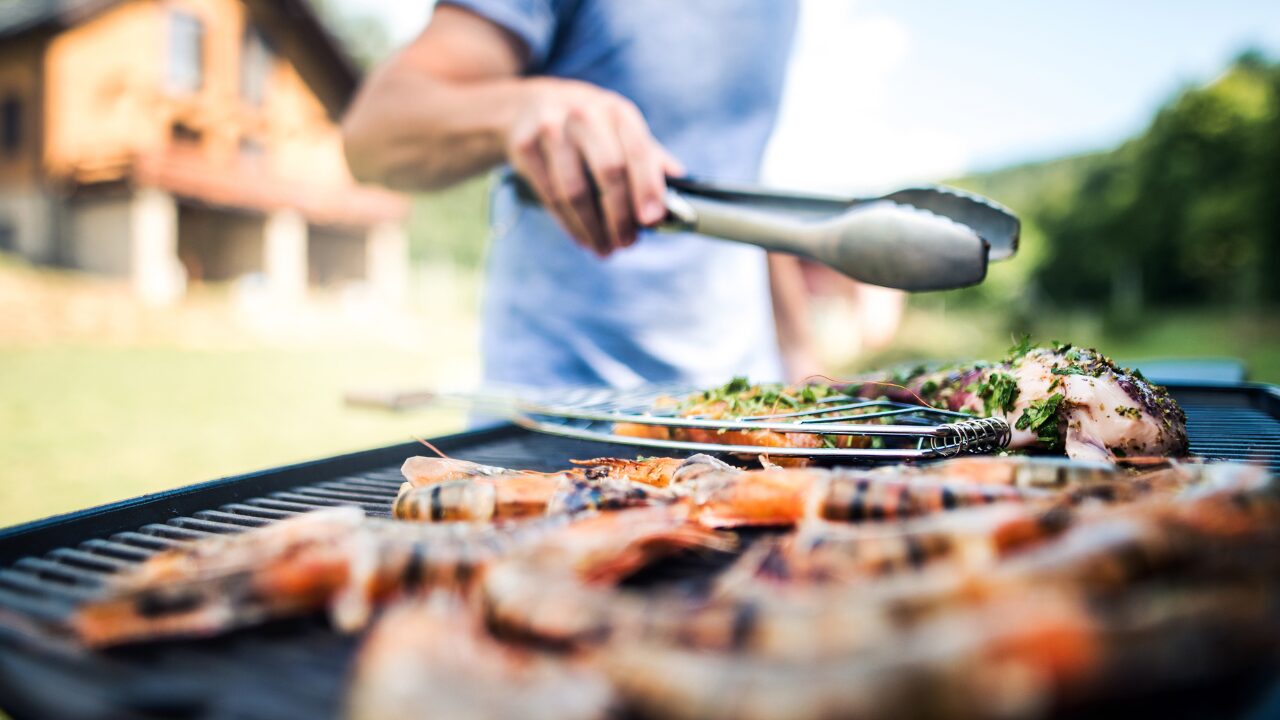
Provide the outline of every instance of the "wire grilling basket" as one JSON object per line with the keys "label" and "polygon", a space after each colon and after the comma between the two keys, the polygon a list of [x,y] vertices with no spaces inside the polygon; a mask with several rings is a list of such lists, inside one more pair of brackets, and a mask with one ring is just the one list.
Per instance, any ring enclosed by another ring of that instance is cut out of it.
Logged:
{"label": "wire grilling basket", "polygon": [[[839,394],[817,400],[814,407],[795,411],[721,419],[697,415],[678,415],[674,406],[661,402],[665,398],[679,398],[697,392],[697,387],[666,385],[627,391],[592,389],[557,390],[554,394],[521,392],[505,398],[506,413],[514,422],[529,429],[558,436],[637,446],[690,451],[873,461],[942,458],[959,454],[1001,451],[1009,444],[1011,431],[1007,422],[998,418],[978,418],[958,412],[881,399],[868,399]],[[826,439],[822,447],[781,447],[708,441],[708,435],[715,437],[733,431],[758,431],[812,434]],[[619,423],[666,429],[668,437],[642,437],[617,432]],[[865,437],[865,447],[840,447],[839,436]],[[676,439],[693,434],[699,439]]]}

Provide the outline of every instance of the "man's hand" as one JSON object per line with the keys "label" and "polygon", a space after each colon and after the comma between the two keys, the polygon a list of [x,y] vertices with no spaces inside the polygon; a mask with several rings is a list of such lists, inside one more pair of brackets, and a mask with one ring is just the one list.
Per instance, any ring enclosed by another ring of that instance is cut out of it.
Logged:
{"label": "man's hand", "polygon": [[632,102],[615,93],[585,83],[562,79],[542,78],[523,81],[521,90],[524,99],[511,122],[506,139],[507,162],[531,185],[540,200],[578,244],[602,257],[636,242],[638,228],[656,224],[664,218],[665,176],[683,174],[683,168],[653,137],[641,113]]}
{"label": "man's hand", "polygon": [[355,178],[408,190],[433,189],[446,186],[505,161],[529,182],[541,201],[580,245],[602,256],[635,242],[638,228],[663,220],[666,175],[683,175],[683,168],[653,137],[641,113],[629,99],[586,83],[547,77],[522,77],[528,51],[514,35],[472,12],[446,4],[437,8],[423,34],[373,73],[356,98],[343,123],[345,151]]}

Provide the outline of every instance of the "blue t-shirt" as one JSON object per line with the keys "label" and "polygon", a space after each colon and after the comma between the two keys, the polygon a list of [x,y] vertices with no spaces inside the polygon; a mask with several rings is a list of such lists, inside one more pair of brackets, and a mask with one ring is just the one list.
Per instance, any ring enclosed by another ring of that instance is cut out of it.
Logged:
{"label": "blue t-shirt", "polygon": [[[737,373],[765,381],[781,376],[764,253],[757,249],[693,235],[643,231],[639,242],[602,260],[575,245],[546,212],[519,202],[507,181],[496,185],[491,204],[493,238],[483,308],[484,375],[488,382],[530,385],[599,384],[623,387],[648,382],[718,383]],[[638,105],[656,138],[683,163],[691,175],[730,181],[754,181],[775,119],[796,20],[795,0],[446,0],[496,22],[522,40],[530,51],[526,74],[573,78],[618,92]]]}

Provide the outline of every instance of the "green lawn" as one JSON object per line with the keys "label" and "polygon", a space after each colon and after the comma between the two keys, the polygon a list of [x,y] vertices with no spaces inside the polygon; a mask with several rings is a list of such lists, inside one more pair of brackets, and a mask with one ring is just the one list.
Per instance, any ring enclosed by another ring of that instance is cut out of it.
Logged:
{"label": "green lawn", "polygon": [[408,387],[425,385],[426,357],[416,353],[387,350],[279,350],[209,351],[184,349],[57,346],[0,350],[0,456],[5,460],[0,482],[0,526],[254,469],[403,441],[413,434],[436,434],[459,428],[463,417],[456,409],[398,414],[344,407],[342,393],[353,387]]}

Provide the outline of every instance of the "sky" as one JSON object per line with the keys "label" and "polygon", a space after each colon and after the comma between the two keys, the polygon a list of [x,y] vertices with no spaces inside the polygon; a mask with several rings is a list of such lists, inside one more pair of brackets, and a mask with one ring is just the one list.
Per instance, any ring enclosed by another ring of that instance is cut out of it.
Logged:
{"label": "sky", "polygon": [[[762,182],[776,187],[843,193],[871,193],[997,167],[1110,147],[1143,129],[1157,107],[1185,85],[1210,81],[1242,50],[1252,46],[1280,59],[1280,2],[1256,0],[1127,0],[1022,1],[1004,0],[801,0],[801,17],[778,126],[766,156]],[[431,3],[408,0],[339,0],[349,10],[373,13],[385,20],[398,43],[409,40],[426,22]]]}

